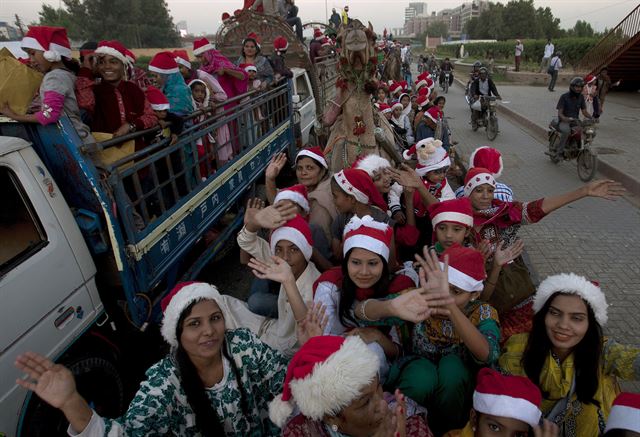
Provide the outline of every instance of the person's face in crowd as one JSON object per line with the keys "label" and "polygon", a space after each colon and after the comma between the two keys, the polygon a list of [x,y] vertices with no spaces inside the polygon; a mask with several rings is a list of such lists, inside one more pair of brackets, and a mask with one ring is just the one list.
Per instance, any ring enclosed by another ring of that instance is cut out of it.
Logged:
{"label": "person's face in crowd", "polygon": [[52,63],[48,61],[44,58],[43,51],[32,49],[26,49],[26,51],[29,56],[30,63],[32,67],[44,74],[50,71],[52,66]]}
{"label": "person's face in crowd", "polygon": [[148,71],[148,72],[147,76],[151,84],[152,85],[161,90],[163,89],[166,82],[166,76],[153,71]]}
{"label": "person's face in crowd", "polygon": [[522,421],[511,418],[495,416],[482,413],[478,413],[472,409],[470,416],[470,421],[474,430],[474,437],[527,437],[529,434],[529,425]]}
{"label": "person's face in crowd", "polygon": [[283,207],[288,208],[292,207],[293,205],[296,209],[296,213],[302,216],[304,218],[307,214],[299,204],[289,199],[283,199],[274,204],[274,206],[283,205]]}
{"label": "person's face in crowd", "polygon": [[470,292],[457,287],[449,283],[449,290],[451,295],[454,299],[456,306],[462,310],[470,301],[474,300],[479,296],[480,292]]}
{"label": "person's face in crowd", "polygon": [[412,101],[410,97],[406,95],[402,97],[400,101],[403,107],[403,108],[407,108],[407,107]]}
{"label": "person's face in crowd", "polygon": [[104,81],[111,83],[117,83],[121,81],[124,77],[124,64],[118,59],[112,56],[108,55],[100,55],[97,59],[97,66],[98,72]]}
{"label": "person's face in crowd", "polygon": [[156,115],[159,120],[165,120],[167,117],[168,111],[166,110],[154,110],[154,111]]}
{"label": "person's face in crowd", "polygon": [[340,433],[355,437],[364,437],[374,435],[382,423],[387,417],[389,413],[387,405],[384,400],[382,387],[377,376],[372,383],[362,389],[359,396],[348,406],[343,409],[341,413],[334,417],[325,417],[323,420],[331,425],[337,425]]}
{"label": "person's face in crowd", "polygon": [[442,167],[444,168],[437,169],[426,173],[425,177],[427,181],[433,184],[437,184],[442,182],[445,179],[448,168],[449,167]]}
{"label": "person's face in crowd", "polygon": [[480,72],[480,79],[484,81],[485,80],[487,79],[487,73],[485,71],[481,71],[483,72]]}
{"label": "person's face in crowd", "polygon": [[417,111],[419,109],[417,103],[417,97],[412,96],[410,102],[411,100],[412,109]]}
{"label": "person's face in crowd", "polygon": [[384,89],[380,88],[379,88],[377,92],[377,95],[378,101],[382,101],[386,100],[386,93]]}
{"label": "person's face in crowd", "polygon": [[545,318],[546,333],[552,345],[552,349],[557,356],[561,357],[565,357],[570,354],[573,349],[584,337],[589,326],[587,305],[581,297],[574,295],[559,294],[552,300]]}
{"label": "person's face in crowd", "polygon": [[274,255],[283,259],[290,267],[295,278],[298,278],[303,273],[307,266],[307,262],[301,250],[293,243],[287,240],[281,240],[276,243]]}
{"label": "person's face in crowd", "polygon": [[386,194],[390,191],[391,183],[391,177],[386,169],[380,168],[373,172],[373,176],[372,178],[374,185],[378,191],[382,194]]}
{"label": "person's face in crowd", "polygon": [[325,174],[326,170],[317,163],[311,158],[303,156],[296,161],[296,175],[298,183],[304,185],[309,191],[313,191],[320,182]]}
{"label": "person's face in crowd", "polygon": [[403,109],[404,108],[399,107],[395,107],[393,110],[393,116],[397,119],[402,115]]}
{"label": "person's face in crowd", "polygon": [[195,101],[199,103],[203,103],[205,101],[206,95],[206,86],[200,83],[196,83],[191,87],[192,91],[192,95]]}
{"label": "person's face in crowd", "polygon": [[189,79],[190,75],[190,70],[185,66],[181,64],[178,64],[179,71],[182,76],[185,80]]}
{"label": "person's face in crowd", "polygon": [[390,120],[392,118],[393,112],[388,110],[385,112],[383,112],[383,114],[387,120]]}
{"label": "person's face in crowd", "polygon": [[470,230],[465,226],[458,223],[450,222],[439,222],[435,228],[436,236],[436,240],[446,249],[450,247],[455,243],[462,245],[465,239],[469,234]]}
{"label": "person's face in crowd", "polygon": [[195,55],[195,57],[196,59],[201,66],[205,66],[208,65],[208,61],[207,60],[204,56],[204,54]]}
{"label": "person's face in crowd", "polygon": [[495,189],[492,185],[488,184],[483,184],[476,187],[469,196],[472,206],[476,211],[480,210],[484,210],[490,208],[493,198],[493,194]]}
{"label": "person's face in crowd", "polygon": [[224,339],[225,325],[223,313],[217,303],[212,300],[203,300],[192,307],[190,314],[186,315],[182,324],[182,332],[179,339],[180,343],[192,362],[207,360],[214,358],[220,354]]}
{"label": "person's face in crowd", "polygon": [[437,105],[440,109],[441,110],[443,110],[445,106],[446,102],[446,100],[444,99],[439,99]]}
{"label": "person's face in crowd", "polygon": [[347,269],[349,277],[355,284],[358,288],[371,288],[381,279],[384,267],[384,263],[380,255],[368,250],[360,248],[355,248],[350,251],[347,265]]}
{"label": "person's face in crowd", "polygon": [[337,210],[340,213],[351,213],[355,210],[356,201],[355,197],[349,195],[344,192],[340,187],[336,187],[334,182],[331,188],[333,200]]}
{"label": "person's face in crowd", "polygon": [[243,52],[245,57],[252,57],[256,56],[257,52],[257,48],[255,43],[252,41],[246,41],[244,45],[243,46]]}

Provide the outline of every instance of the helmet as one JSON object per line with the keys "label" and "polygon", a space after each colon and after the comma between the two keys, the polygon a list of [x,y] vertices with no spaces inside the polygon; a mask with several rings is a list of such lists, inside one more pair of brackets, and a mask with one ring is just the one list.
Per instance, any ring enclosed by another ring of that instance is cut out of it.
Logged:
{"label": "helmet", "polygon": [[579,87],[583,87],[585,83],[583,79],[583,78],[577,76],[577,77],[572,78],[572,79],[570,82],[570,87],[579,86]]}
{"label": "helmet", "polygon": [[479,73],[483,74],[482,73],[488,74],[488,72],[487,68],[483,67],[482,66],[479,70]]}
{"label": "helmet", "polygon": [[479,61],[475,61],[473,65],[473,67],[481,67],[482,65],[483,64]]}

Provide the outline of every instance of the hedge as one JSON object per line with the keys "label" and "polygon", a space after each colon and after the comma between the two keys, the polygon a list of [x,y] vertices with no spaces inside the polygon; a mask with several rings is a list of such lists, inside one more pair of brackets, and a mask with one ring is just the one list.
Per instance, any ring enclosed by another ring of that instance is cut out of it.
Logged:
{"label": "hedge", "polygon": [[[575,66],[591,48],[595,46],[601,38],[597,37],[589,37],[585,38],[564,38],[552,40],[556,51],[560,49],[563,53],[562,59],[566,66],[568,64]],[[464,43],[464,49],[470,58],[486,59],[491,52],[495,59],[508,59],[513,57],[516,43],[514,39],[505,41],[476,43]],[[522,57],[523,61],[528,61],[539,62],[542,58],[547,39],[534,39],[522,40],[524,48]],[[449,45],[439,45],[437,48],[437,54],[446,56],[456,57],[459,50],[459,44],[453,44]]]}

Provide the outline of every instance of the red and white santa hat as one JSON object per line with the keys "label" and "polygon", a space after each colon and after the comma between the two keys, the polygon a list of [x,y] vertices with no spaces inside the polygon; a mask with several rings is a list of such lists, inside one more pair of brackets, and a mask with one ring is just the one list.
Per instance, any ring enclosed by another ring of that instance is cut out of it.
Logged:
{"label": "red and white santa hat", "polygon": [[428,72],[424,72],[417,76],[417,78],[416,89],[420,89],[423,87],[432,88],[433,86],[433,81],[430,77],[429,73]]}
{"label": "red and white santa hat", "polygon": [[231,16],[228,12],[224,12],[221,16],[221,20],[224,22],[229,19],[231,18]]}
{"label": "red and white santa hat", "polygon": [[130,50],[126,48],[125,49],[125,55],[127,59],[132,65],[135,64],[137,58],[135,54]]}
{"label": "red and white santa hat", "polygon": [[496,183],[495,179],[493,175],[488,169],[481,167],[475,167],[470,169],[467,173],[465,177],[464,184],[464,195],[468,198],[475,188],[481,185],[488,184],[496,188]]}
{"label": "red and white santa hat", "polygon": [[279,52],[286,51],[288,48],[288,43],[287,39],[283,36],[277,36],[274,40],[273,44],[275,52]]}
{"label": "red and white santa hat", "polygon": [[216,300],[224,314],[226,307],[221,296],[216,287],[210,284],[199,282],[184,282],[176,285],[161,301],[161,307],[163,312],[163,316],[161,328],[161,333],[167,343],[174,348],[178,347],[178,339],[176,333],[178,321],[184,310],[193,303],[202,300]]}
{"label": "red and white santa hat", "polygon": [[419,95],[416,99],[416,103],[419,109],[423,109],[428,105],[430,101],[429,100],[428,95]]}
{"label": "red and white santa hat", "polygon": [[254,64],[246,63],[243,63],[239,64],[239,67],[243,69],[248,73],[249,72],[257,72],[257,68]]}
{"label": "red and white santa hat", "polygon": [[617,429],[631,431],[636,433],[640,433],[640,394],[623,392],[619,394],[614,401],[610,411],[605,430],[605,434],[610,430]]}
{"label": "red and white santa hat", "polygon": [[275,250],[277,243],[281,240],[286,240],[296,245],[303,254],[306,260],[309,261],[313,251],[313,241],[311,231],[308,222],[298,214],[295,217],[273,231],[270,238],[270,245],[271,253],[275,255]]}
{"label": "red and white santa hat", "polygon": [[399,82],[392,82],[394,83],[390,84],[389,89],[390,94],[393,95],[401,93],[403,89],[402,86],[403,85]]}
{"label": "red and white santa hat", "polygon": [[443,201],[438,202],[428,206],[428,210],[434,230],[438,224],[444,222],[455,223],[469,228],[473,227],[473,211],[471,203],[469,199],[465,197]]}
{"label": "red and white santa hat", "polygon": [[360,248],[368,250],[381,256],[388,262],[390,250],[393,235],[393,229],[388,225],[384,223],[376,221],[370,216],[359,217],[354,215],[347,224],[344,229],[343,238],[343,254],[345,257],[350,250],[356,248]]}
{"label": "red and white santa hat", "polygon": [[113,57],[121,61],[125,65],[132,63],[127,56],[127,48],[123,44],[116,40],[106,40],[104,41],[100,41],[94,53],[97,55],[108,55]]}
{"label": "red and white santa hat", "polygon": [[374,177],[374,173],[378,172],[382,169],[391,168],[390,162],[386,159],[376,154],[370,154],[356,160],[352,166],[354,168],[366,171],[372,179]]}
{"label": "red and white santa hat", "polygon": [[202,54],[207,51],[215,49],[215,47],[211,44],[207,38],[204,37],[199,39],[194,40],[193,45],[193,52],[195,56],[201,55]]}
{"label": "red and white santa hat", "polygon": [[316,146],[317,147],[309,147],[301,150],[296,156],[296,162],[301,158],[306,156],[312,159],[326,169],[328,169],[328,165],[324,154],[321,148]]}
{"label": "red and white santa hat", "polygon": [[329,47],[333,45],[333,41],[328,37],[325,37],[321,39],[321,46],[324,47]]}
{"label": "red and white santa hat", "polygon": [[429,98],[432,92],[433,91],[429,88],[427,87],[423,87],[419,89],[417,93],[418,96],[422,96],[423,95]]}
{"label": "red and white santa hat", "polygon": [[310,206],[308,200],[308,192],[306,187],[302,184],[298,184],[290,187],[281,189],[277,194],[274,199],[273,204],[277,204],[279,201],[286,200],[290,200],[298,205],[308,214],[310,210]]}
{"label": "red and white santa hat", "polygon": [[159,111],[164,110],[170,110],[170,104],[168,98],[163,94],[161,90],[153,86],[148,86],[145,92],[147,100],[148,100],[153,110]]}
{"label": "red and white santa hat", "polygon": [[354,197],[359,202],[369,205],[373,205],[379,208],[383,211],[387,211],[388,206],[375,186],[372,179],[366,171],[358,169],[348,168],[335,173],[333,177],[337,184],[346,194]]}
{"label": "red and white santa hat", "polygon": [[174,56],[174,60],[179,64],[182,65],[188,69],[192,69],[191,64],[189,60],[189,56],[186,50],[182,49],[178,49],[180,50],[174,50],[173,52]]}
{"label": "red and white santa hat", "polygon": [[242,42],[243,46],[247,41],[248,40],[254,40],[257,47],[259,50],[261,47],[261,40],[259,36],[254,32],[250,32],[245,38]]}
{"label": "red and white santa hat", "polygon": [[401,109],[405,109],[404,108],[401,102],[399,100],[394,102],[393,102],[391,106],[391,109],[394,110],[398,107]]}
{"label": "red and white santa hat", "polygon": [[314,27],[313,38],[316,39],[320,39],[324,37],[324,34],[321,29],[316,27],[315,29]]}
{"label": "red and white santa hat", "polygon": [[178,65],[174,58],[175,58],[174,53],[167,51],[163,51],[155,54],[151,60],[148,67],[149,71],[150,71],[162,74],[171,74],[178,73],[179,71]]}
{"label": "red and white santa hat", "polygon": [[440,169],[452,165],[448,154],[442,146],[442,141],[433,139],[431,136],[420,141],[403,152],[403,157],[408,160],[415,158],[418,160],[415,171],[421,176],[425,176],[428,172]]}
{"label": "red and white santa hat", "polygon": [[605,325],[608,319],[607,310],[608,306],[605,295],[597,284],[573,273],[562,273],[554,275],[548,277],[540,283],[533,299],[533,307],[534,313],[539,312],[545,305],[548,299],[554,294],[558,292],[565,294],[572,294],[581,297],[590,307],[594,313],[596,320],[601,326]]}
{"label": "red and white santa hat", "polygon": [[284,426],[296,407],[306,417],[312,420],[320,421],[326,415],[332,416],[336,415],[360,396],[360,391],[373,382],[378,373],[379,363],[378,358],[358,336],[343,337],[327,335],[313,337],[306,342],[293,357],[288,366],[283,386],[283,391],[269,405],[269,417],[279,428]]}
{"label": "red and white santa hat", "polygon": [[589,75],[585,76],[584,81],[587,84],[589,84],[595,81],[597,78],[596,76],[592,74],[587,74]]}
{"label": "red and white santa hat", "polygon": [[521,421],[533,427],[538,425],[542,416],[540,405],[542,401],[542,396],[539,388],[527,378],[522,376],[507,376],[489,368],[482,368],[478,373],[476,386],[473,396],[473,409],[479,413],[493,416],[509,418]]}
{"label": "red and white santa hat", "polygon": [[391,112],[392,110],[391,106],[385,103],[378,103],[378,110],[383,114]]}
{"label": "red and white santa hat", "polygon": [[[442,260],[447,254],[449,258],[448,283],[462,290],[471,293],[481,291],[485,288],[483,283],[486,278],[486,273],[483,254],[475,249],[462,246],[456,243],[444,251],[441,256]],[[441,262],[441,267],[445,264]]]}
{"label": "red and white santa hat", "polygon": [[499,178],[501,175],[504,167],[501,154],[497,149],[487,146],[482,146],[474,150],[469,158],[470,168],[479,167],[485,168],[491,172],[495,178]]}
{"label": "red and white santa hat", "polygon": [[70,44],[67,36],[67,32],[64,27],[42,26],[29,26],[29,30],[22,40],[21,45],[22,49],[32,49],[42,51],[45,59],[50,62],[57,62],[63,58],[71,59],[72,55]]}

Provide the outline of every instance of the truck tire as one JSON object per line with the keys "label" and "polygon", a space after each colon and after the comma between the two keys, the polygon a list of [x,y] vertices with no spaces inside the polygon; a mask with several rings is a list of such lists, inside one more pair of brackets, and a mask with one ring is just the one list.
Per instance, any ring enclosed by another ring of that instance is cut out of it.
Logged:
{"label": "truck tire", "polygon": [[[78,391],[88,402],[97,413],[104,417],[119,417],[124,411],[124,385],[120,374],[114,363],[108,359],[95,355],[85,355],[69,361],[63,364],[71,370],[75,377]],[[63,415],[59,410],[52,407],[33,394],[30,400],[21,436],[35,437],[48,436],[67,436],[68,423]]]}

